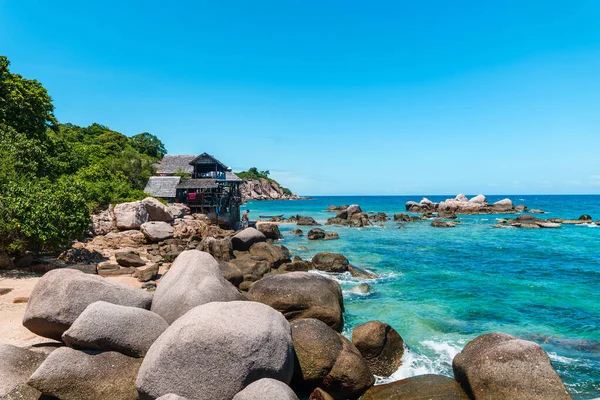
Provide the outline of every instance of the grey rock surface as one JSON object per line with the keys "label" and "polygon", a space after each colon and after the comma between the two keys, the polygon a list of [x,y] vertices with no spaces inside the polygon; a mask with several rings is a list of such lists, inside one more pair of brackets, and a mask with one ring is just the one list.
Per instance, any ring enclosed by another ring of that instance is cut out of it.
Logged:
{"label": "grey rock surface", "polygon": [[62,336],[64,343],[71,347],[95,350],[116,351],[131,357],[143,357],[154,342],[169,326],[165,320],[157,314],[144,309],[113,304],[102,301],[98,301],[89,305]]}
{"label": "grey rock surface", "polygon": [[503,333],[491,333],[480,336],[469,342],[459,354],[453,359],[453,368],[456,379],[470,396],[476,400],[567,400],[572,399],[560,378],[554,370],[546,353],[538,344],[520,339]]}
{"label": "grey rock surface", "polygon": [[23,325],[35,334],[57,340],[61,340],[61,336],[73,323],[89,304],[99,301],[105,301],[110,303],[148,309],[152,301],[152,295],[143,290],[130,287],[117,283],[111,282],[97,275],[85,274],[79,271],[65,268],[52,270],[44,275],[38,282],[31,293],[23,321]]}
{"label": "grey rock surface", "polygon": [[30,377],[44,360],[46,355],[11,345],[5,344],[0,344],[0,399],[9,400],[37,400],[41,394],[38,390],[27,385],[27,381]]}
{"label": "grey rock surface", "polygon": [[170,324],[196,306],[217,301],[224,301],[243,300],[244,296],[229,282],[224,278],[217,262],[210,254],[196,250],[189,250],[183,252],[176,258],[168,272],[161,279],[156,290],[151,310],[161,316]]}
{"label": "grey rock surface", "polygon": [[343,314],[344,308],[341,288],[338,283],[326,277],[306,272],[290,272],[284,274],[265,277],[252,285],[248,293],[251,299],[268,305],[281,312],[290,321],[302,318],[315,318],[324,322],[340,333],[343,327]]}
{"label": "grey rock surface", "polygon": [[234,396],[232,400],[263,400],[267,399],[278,400],[298,400],[298,398],[291,388],[281,381],[269,378],[264,378],[252,383]]}
{"label": "grey rock surface", "polygon": [[136,400],[138,396],[135,385],[135,379],[141,363],[141,359],[131,358],[116,352],[107,352],[99,353],[78,351],[67,347],[63,347],[52,352],[28,380],[28,384],[43,393],[64,400],[98,400],[102,399],[119,400]]}
{"label": "grey rock surface", "polygon": [[173,323],[151,347],[144,360],[137,379],[137,386],[141,399],[152,399],[171,393],[197,400],[230,400],[247,385],[262,378],[273,378],[288,384],[292,376],[294,361],[290,325],[281,314],[269,307],[260,303],[234,301],[236,302],[213,302],[196,307]]}

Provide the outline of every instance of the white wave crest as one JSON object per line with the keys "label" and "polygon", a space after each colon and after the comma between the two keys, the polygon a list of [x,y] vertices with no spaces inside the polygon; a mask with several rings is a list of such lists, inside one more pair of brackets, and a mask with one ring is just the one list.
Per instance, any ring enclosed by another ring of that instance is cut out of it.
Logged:
{"label": "white wave crest", "polygon": [[390,376],[386,377],[376,376],[376,385],[393,382],[399,380],[415,376],[426,374],[435,374],[452,376],[452,360],[461,350],[460,346],[446,342],[438,342],[430,340],[420,342],[421,345],[432,350],[435,354],[432,358],[422,353],[414,351],[406,347],[402,359],[402,363],[399,369]]}

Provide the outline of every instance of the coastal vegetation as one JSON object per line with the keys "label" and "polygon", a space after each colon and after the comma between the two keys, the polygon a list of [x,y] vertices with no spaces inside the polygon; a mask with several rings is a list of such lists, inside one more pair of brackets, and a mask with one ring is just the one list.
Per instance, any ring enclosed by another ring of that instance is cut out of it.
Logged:
{"label": "coastal vegetation", "polygon": [[141,199],[145,197],[143,190],[148,178],[153,174],[153,163],[161,158],[166,152],[164,144],[155,136],[146,132],[130,137],[97,123],[84,127],[68,123],[59,123],[54,114],[54,107],[51,97],[41,83],[11,72],[9,59],[0,55],[0,161],[0,252],[16,254],[25,250],[54,250],[84,236],[90,225],[90,213],[112,203]]}

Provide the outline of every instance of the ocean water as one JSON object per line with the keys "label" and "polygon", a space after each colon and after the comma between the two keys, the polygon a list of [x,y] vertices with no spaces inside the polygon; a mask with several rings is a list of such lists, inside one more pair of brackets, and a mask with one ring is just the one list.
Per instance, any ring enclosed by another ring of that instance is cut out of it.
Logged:
{"label": "ocean water", "polygon": [[[398,223],[392,221],[366,228],[324,227],[339,234],[342,239],[330,241],[308,241],[306,233],[311,227],[300,227],[306,234],[302,238],[290,235],[296,224],[280,224],[284,239],[280,242],[305,260],[322,251],[341,252],[354,264],[375,272],[380,278],[369,282],[372,293],[365,295],[356,294],[351,290],[364,281],[345,275],[331,275],[343,287],[345,304],[345,335],[350,337],[353,327],[370,320],[381,320],[393,326],[402,336],[407,346],[402,366],[392,377],[378,380],[384,382],[426,373],[433,373],[452,376],[451,360],[468,341],[481,334],[499,331],[537,342],[544,348],[573,397],[577,399],[600,397],[600,225],[564,225],[559,229],[497,229],[491,228],[502,215],[460,216],[461,225],[448,229],[432,228],[429,222],[404,223],[404,229],[398,229]],[[319,197],[304,201],[256,201],[246,204],[252,220],[261,215],[308,215],[322,223],[335,214],[324,212],[329,205],[358,204],[367,212],[401,213],[407,200],[421,200],[418,196],[368,196],[364,197]],[[547,211],[543,218],[577,219],[581,214],[590,214],[595,221],[600,220],[600,196],[489,196],[490,203],[508,197],[518,204]],[[430,196],[431,201],[441,201],[452,196]]]}

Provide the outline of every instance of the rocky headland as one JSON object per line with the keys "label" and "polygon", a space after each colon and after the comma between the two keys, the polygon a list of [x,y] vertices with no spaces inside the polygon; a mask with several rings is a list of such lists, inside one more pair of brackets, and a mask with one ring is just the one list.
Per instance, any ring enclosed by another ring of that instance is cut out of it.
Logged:
{"label": "rocky headland", "polygon": [[260,178],[258,179],[249,179],[244,181],[241,186],[242,197],[244,201],[255,200],[299,200],[301,197],[288,191],[283,188],[275,181],[264,178]]}

